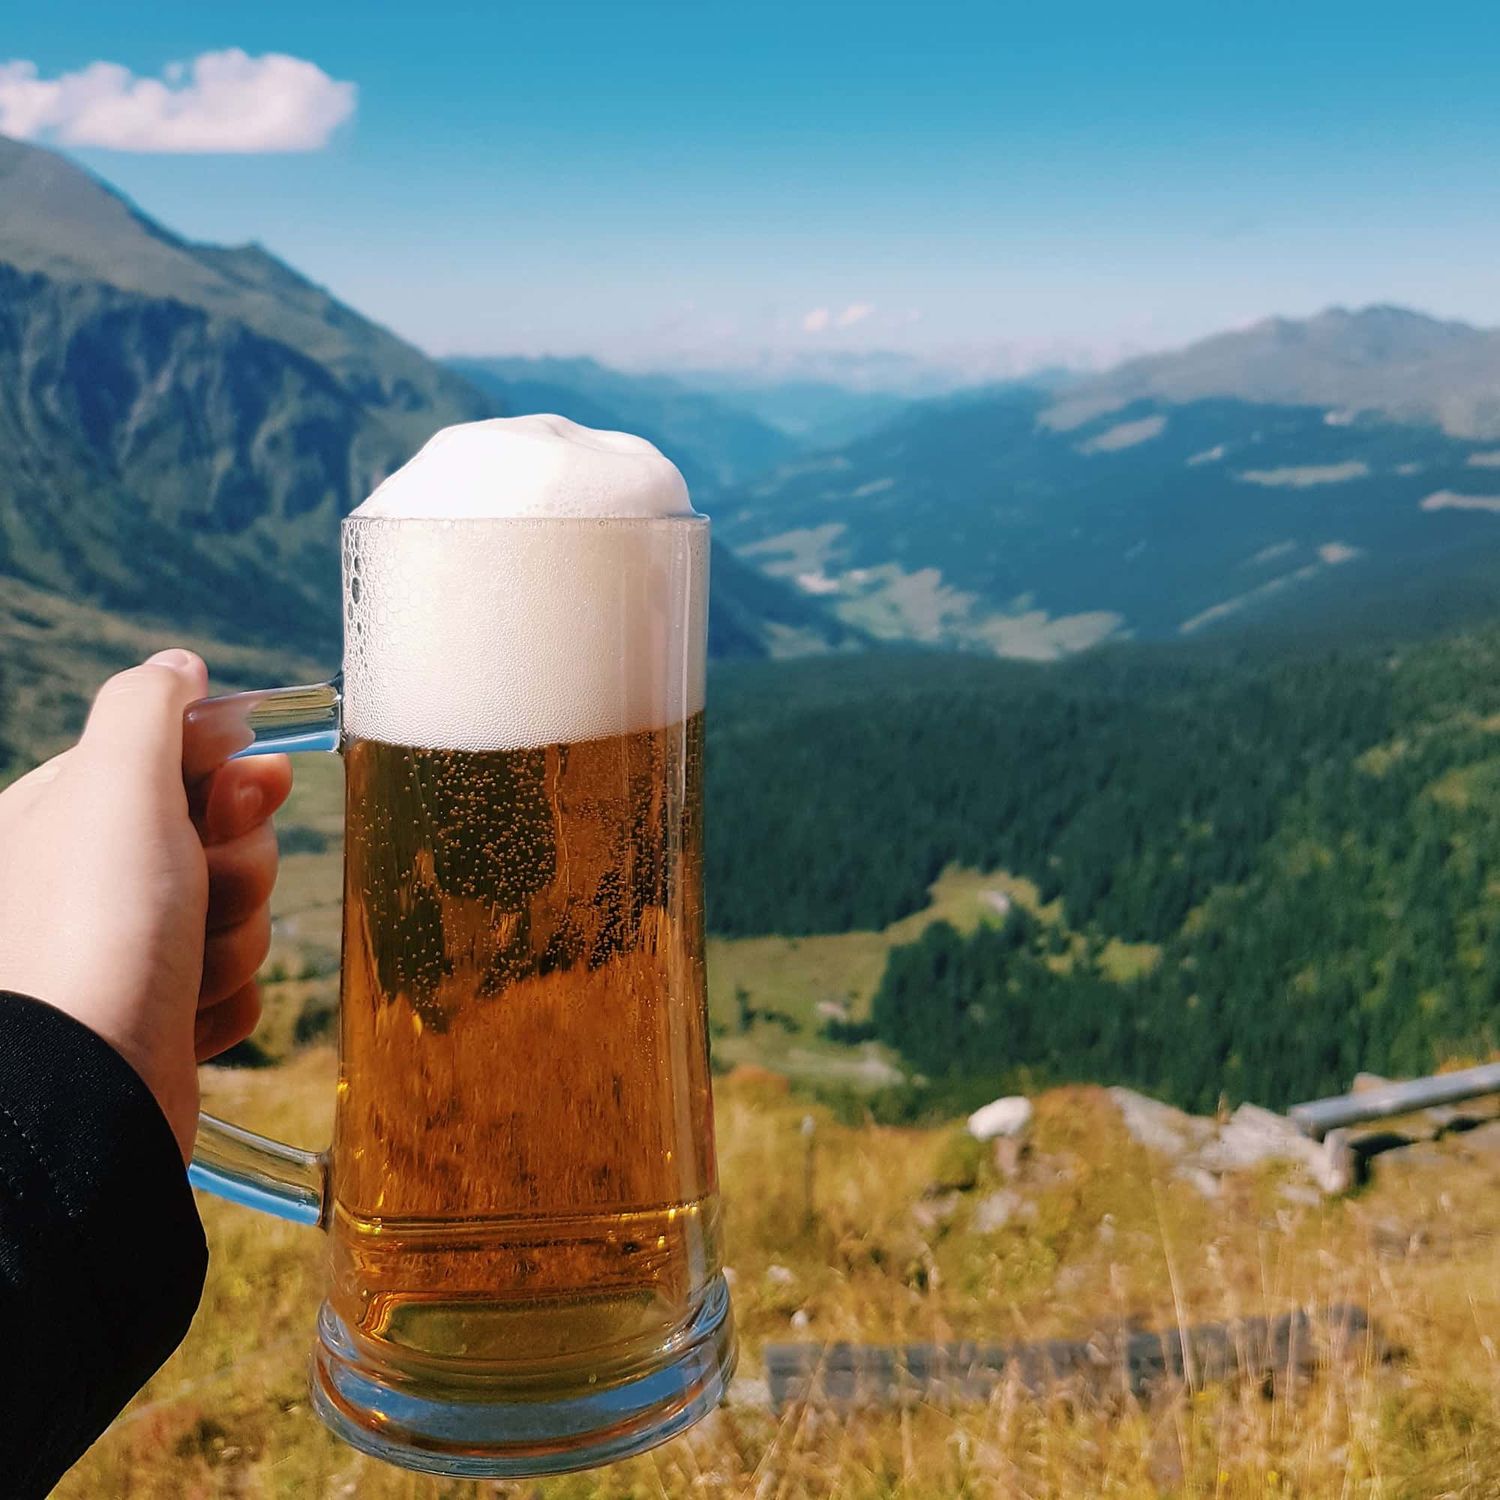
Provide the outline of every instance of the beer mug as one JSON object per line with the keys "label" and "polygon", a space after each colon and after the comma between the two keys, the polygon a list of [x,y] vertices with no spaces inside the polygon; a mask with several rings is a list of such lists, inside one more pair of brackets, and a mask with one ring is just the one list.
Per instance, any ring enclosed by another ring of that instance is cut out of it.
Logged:
{"label": "beer mug", "polygon": [[[500,422],[499,454],[522,452],[521,500],[507,499],[491,422],[446,431],[342,525],[345,663],[341,682],[208,699],[189,710],[190,731],[240,753],[328,749],[343,755],[347,798],[337,1110],[330,1149],[309,1153],[203,1116],[191,1174],[195,1184],[232,1200],[327,1230],[329,1278],[312,1357],[312,1401],[327,1426],[358,1450],[413,1469],[470,1477],[549,1474],[622,1459],[680,1432],[720,1402],[736,1354],[721,1253],[705,1006],[702,876],[703,713],[708,531],[671,465],[642,440],[586,432],[556,418]],[[442,499],[444,474],[461,488],[485,479],[503,492],[490,515],[482,493],[435,515],[380,503],[397,480]],[[556,465],[573,495],[582,463],[592,510],[558,502]]]}

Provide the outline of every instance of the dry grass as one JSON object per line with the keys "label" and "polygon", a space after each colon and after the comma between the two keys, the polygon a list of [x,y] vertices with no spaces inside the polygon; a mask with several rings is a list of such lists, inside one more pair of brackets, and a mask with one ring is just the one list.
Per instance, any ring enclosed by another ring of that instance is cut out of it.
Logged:
{"label": "dry grass", "polygon": [[[917,1216],[950,1132],[841,1127],[816,1110],[813,1213],[804,1199],[804,1108],[774,1078],[737,1074],[720,1082],[719,1124],[735,1302],[744,1344],[742,1399],[666,1449],[606,1471],[530,1486],[470,1486],[410,1476],[353,1455],[324,1434],[306,1407],[302,1369],[320,1284],[320,1238],[212,1201],[204,1205],[214,1256],[207,1297],[188,1343],[57,1493],[63,1497],[358,1496],[380,1500],[451,1495],[863,1497],[894,1496],[1484,1496],[1500,1493],[1500,1278],[1496,1278],[1500,1152],[1455,1137],[1427,1164],[1390,1163],[1357,1198],[1322,1205],[1291,1201],[1274,1173],[1244,1178],[1209,1202],[1124,1136],[1109,1100],[1097,1089],[1061,1089],[1039,1099],[1033,1150],[1012,1187],[1028,1206],[1003,1231],[980,1235],[970,1226],[976,1203],[999,1182],[989,1163],[946,1222],[924,1229]],[[774,1416],[753,1399],[763,1343],[794,1338],[885,1341],[1078,1336],[1131,1321],[1156,1327],[1334,1302],[1365,1304],[1405,1356],[1390,1366],[1359,1358],[1269,1394],[1248,1383],[1174,1392],[1143,1405],[1127,1397],[1041,1402],[1009,1387],[984,1407],[841,1414],[809,1409]],[[214,1075],[209,1092],[227,1114],[312,1142],[326,1131],[333,1058],[319,1048],[274,1071]]]}

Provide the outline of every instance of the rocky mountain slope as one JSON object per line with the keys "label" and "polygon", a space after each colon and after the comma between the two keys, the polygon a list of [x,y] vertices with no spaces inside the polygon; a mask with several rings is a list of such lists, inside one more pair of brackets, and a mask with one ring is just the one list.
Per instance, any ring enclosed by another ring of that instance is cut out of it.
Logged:
{"label": "rocky mountain slope", "polygon": [[[504,404],[342,304],[257,246],[225,248],[189,244],[154,222],[102,183],[54,153],[0,139],[0,577],[57,592],[76,602],[149,617],[213,638],[250,641],[329,658],[337,651],[337,526],[340,518],[441,425],[502,413]],[[727,559],[714,602],[714,640],[721,651],[754,655],[848,642],[855,636],[812,601]]]}

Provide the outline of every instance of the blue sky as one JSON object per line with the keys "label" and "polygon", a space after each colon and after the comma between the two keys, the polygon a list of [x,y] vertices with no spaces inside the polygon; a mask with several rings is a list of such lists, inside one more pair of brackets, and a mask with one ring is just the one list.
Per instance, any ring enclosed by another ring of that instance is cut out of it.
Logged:
{"label": "blue sky", "polygon": [[386,3],[382,0],[128,6],[55,0],[7,15],[0,61],[30,61],[43,81],[106,59],[142,76],[227,48],[303,58],[358,91],[353,113],[319,149],[221,154],[71,149],[178,232],[219,242],[257,239],[361,309],[435,352],[588,352],[635,364],[730,363],[843,349],[898,349],[988,372],[1061,358],[1102,360],[1277,313],[1302,315],[1334,302],[1396,301],[1480,322],[1500,324],[1500,14],[1494,6],[1203,1],[1190,5],[782,3]]}

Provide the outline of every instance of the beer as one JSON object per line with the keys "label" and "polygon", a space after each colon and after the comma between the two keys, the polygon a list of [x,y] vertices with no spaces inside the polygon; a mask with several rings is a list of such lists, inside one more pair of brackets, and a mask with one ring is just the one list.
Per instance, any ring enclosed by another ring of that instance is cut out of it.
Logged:
{"label": "beer", "polygon": [[575,744],[509,751],[428,749],[357,740],[346,748],[347,831],[340,1107],[333,1157],[333,1309],[376,1358],[395,1366],[438,1358],[485,1369],[510,1367],[537,1394],[587,1388],[635,1364],[691,1318],[694,1297],[717,1270],[718,1216],[703,997],[701,826],[702,714],[669,726]]}
{"label": "beer", "polygon": [[314,1361],[313,1401],[336,1432],[365,1451],[450,1475],[531,1474],[611,1460],[671,1436],[718,1402],[735,1358],[723,1275],[705,1014],[701,832],[707,532],[674,468],[647,443],[547,417],[460,426],[442,433],[344,523],[346,842],[339,1084],[324,1210],[332,1270]]}

